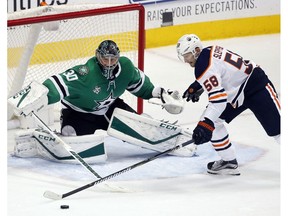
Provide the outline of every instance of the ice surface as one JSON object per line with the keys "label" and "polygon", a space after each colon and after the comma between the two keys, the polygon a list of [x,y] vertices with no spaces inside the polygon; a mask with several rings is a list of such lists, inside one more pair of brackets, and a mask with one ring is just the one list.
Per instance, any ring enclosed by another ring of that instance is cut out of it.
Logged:
{"label": "ice surface", "polygon": [[[206,174],[205,170],[207,162],[218,158],[209,143],[198,147],[197,157],[185,158],[170,156],[164,156],[157,159],[107,181],[105,183],[126,188],[131,192],[123,193],[107,191],[102,183],[68,197],[63,200],[53,201],[43,197],[44,191],[49,190],[62,194],[94,181],[94,177],[80,165],[70,165],[51,162],[36,158],[26,159],[14,157],[10,155],[13,149],[13,134],[16,130],[9,130],[7,134],[8,143],[7,172],[7,216],[49,216],[53,215],[86,216],[103,215],[148,216],[190,216],[194,215],[205,216],[280,216],[280,147],[273,139],[267,136],[262,128],[250,111],[246,111],[227,126],[231,139],[235,145],[240,166],[241,176],[213,176]],[[217,44],[224,46],[261,65],[275,85],[280,94],[280,34],[258,36],[212,41],[204,41],[204,46]],[[193,73],[191,68],[177,59],[175,46],[169,46],[155,49],[146,49],[145,54],[145,71],[156,84],[183,92],[193,80]],[[136,147],[109,137],[105,141],[107,147],[108,159],[106,163],[92,166],[100,175],[105,176],[153,156],[155,152]],[[168,114],[158,106],[146,103],[144,111],[156,119],[175,120],[181,125],[192,130],[195,126],[207,102],[204,94],[198,104],[187,103],[184,111],[179,115]],[[69,209],[59,209],[62,204],[69,204]]]}

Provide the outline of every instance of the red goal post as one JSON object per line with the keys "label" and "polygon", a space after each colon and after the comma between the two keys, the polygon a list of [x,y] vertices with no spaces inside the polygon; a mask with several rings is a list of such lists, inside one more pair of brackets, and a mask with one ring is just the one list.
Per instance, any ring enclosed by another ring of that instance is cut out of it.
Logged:
{"label": "red goal post", "polygon": [[[16,93],[33,80],[42,82],[50,76],[54,74],[60,73],[78,64],[82,64],[95,54],[95,50],[101,41],[107,39],[113,39],[118,45],[122,55],[127,56],[140,69],[144,71],[145,26],[145,10],[143,6],[139,4],[120,5],[100,4],[84,4],[82,5],[71,5],[49,6],[40,7],[24,11],[16,12],[12,14],[8,14],[7,29],[7,65],[8,97]],[[141,98],[128,99],[129,104],[139,113],[143,113],[143,102]],[[133,97],[125,95],[130,94],[125,92],[123,100],[127,101],[126,97]],[[8,121],[12,116],[8,112]]]}

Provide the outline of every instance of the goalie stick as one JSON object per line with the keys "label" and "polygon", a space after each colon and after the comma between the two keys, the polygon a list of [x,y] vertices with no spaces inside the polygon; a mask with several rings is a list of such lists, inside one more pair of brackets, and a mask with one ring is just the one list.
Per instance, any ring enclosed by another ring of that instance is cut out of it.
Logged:
{"label": "goalie stick", "polygon": [[[66,150],[85,168],[90,172],[98,179],[102,179],[102,178],[89,164],[85,162],[81,156],[76,152],[66,143],[57,135],[50,129],[50,127],[45,124],[32,110],[32,115],[39,124],[39,126],[48,131],[52,137],[53,136],[59,143],[61,143]],[[117,187],[105,184],[106,188],[114,191],[118,191],[123,192],[128,191],[127,189],[119,187]]]}
{"label": "goalie stick", "polygon": [[59,200],[67,197],[84,190],[93,186],[101,183],[131,170],[135,168],[145,164],[171,152],[179,149],[180,148],[188,145],[194,143],[194,140],[192,139],[190,140],[185,142],[181,144],[174,146],[174,147],[167,150],[159,153],[151,157],[137,163],[125,168],[106,176],[90,183],[78,188],[66,193],[62,194],[58,194],[51,191],[45,191],[43,195],[45,197],[54,200]]}

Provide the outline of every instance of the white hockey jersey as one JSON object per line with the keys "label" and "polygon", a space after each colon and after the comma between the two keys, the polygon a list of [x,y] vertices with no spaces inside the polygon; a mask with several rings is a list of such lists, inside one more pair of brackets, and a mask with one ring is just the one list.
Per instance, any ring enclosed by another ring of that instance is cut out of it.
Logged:
{"label": "white hockey jersey", "polygon": [[225,109],[227,103],[231,103],[234,108],[243,104],[244,98],[244,94],[243,90],[253,70],[257,65],[251,61],[245,60],[239,55],[219,46],[212,46],[203,49],[200,55],[197,60],[195,67],[195,76],[197,80],[208,94],[209,103],[203,115],[213,121],[217,119]]}

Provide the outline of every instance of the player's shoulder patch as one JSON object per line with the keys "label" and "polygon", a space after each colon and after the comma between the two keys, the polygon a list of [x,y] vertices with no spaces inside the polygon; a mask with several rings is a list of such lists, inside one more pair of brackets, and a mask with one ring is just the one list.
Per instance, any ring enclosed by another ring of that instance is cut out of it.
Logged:
{"label": "player's shoulder patch", "polygon": [[80,75],[88,75],[89,71],[89,67],[88,67],[85,65],[81,65],[80,67],[79,65],[78,72]]}
{"label": "player's shoulder patch", "polygon": [[96,57],[91,57],[93,58],[88,59],[86,63],[85,64],[81,64],[77,65],[70,69],[70,71],[72,70],[76,73],[82,76],[84,76],[88,75],[92,68],[93,71],[93,69],[97,64]]}
{"label": "player's shoulder patch", "polygon": [[210,59],[212,48],[213,47],[207,47],[203,49],[200,55],[197,60],[195,67],[195,75],[196,79],[202,75],[206,70],[209,67],[210,63]]}

